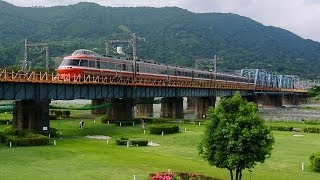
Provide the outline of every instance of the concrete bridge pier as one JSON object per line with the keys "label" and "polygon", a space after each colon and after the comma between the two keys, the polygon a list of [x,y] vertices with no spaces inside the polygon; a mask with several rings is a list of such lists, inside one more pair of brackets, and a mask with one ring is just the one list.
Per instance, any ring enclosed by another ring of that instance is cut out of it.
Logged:
{"label": "concrete bridge pier", "polygon": [[207,117],[208,110],[210,106],[215,106],[215,104],[216,98],[214,97],[198,97],[200,98],[196,98],[196,110],[195,115],[197,119],[203,119]]}
{"label": "concrete bridge pier", "polygon": [[293,94],[284,94],[282,97],[283,106],[284,105],[290,106],[297,105],[299,104],[299,96],[297,96]]}
{"label": "concrete bridge pier", "polygon": [[187,97],[187,108],[185,109],[190,110],[195,110],[196,106],[196,101],[198,100],[194,97]]}
{"label": "concrete bridge pier", "polygon": [[262,104],[262,106],[271,107],[282,107],[282,95],[274,95],[268,94],[264,94],[262,95],[257,95],[257,99],[258,105]]}
{"label": "concrete bridge pier", "polygon": [[[106,113],[106,109],[92,109],[91,112],[92,115],[105,115]],[[92,106],[97,106],[105,103],[105,100],[103,99],[93,99],[91,103]]]}
{"label": "concrete bridge pier", "polygon": [[170,98],[163,98],[161,104],[161,112],[160,116],[163,118],[182,118],[184,117],[183,110],[183,99],[182,97],[176,98],[178,97],[172,97]]}
{"label": "concrete bridge pier", "polygon": [[137,104],[136,107],[136,116],[139,117],[153,117],[153,105],[152,103],[154,99],[152,98],[147,98],[145,99],[141,99],[142,102],[147,101],[145,102],[149,102],[151,103],[141,104]]}
{"label": "concrete bridge pier", "polygon": [[106,109],[106,111],[107,117],[110,122],[125,121],[129,121],[133,119],[133,99],[119,99],[113,98],[115,99],[107,99],[106,102],[108,103],[112,103],[112,105],[111,107]]}
{"label": "concrete bridge pier", "polygon": [[17,128],[18,129],[30,129],[40,131],[45,131],[49,130],[49,106],[50,100],[43,100],[39,101],[33,100],[20,100],[14,102],[15,106],[15,107],[13,111],[13,127]]}

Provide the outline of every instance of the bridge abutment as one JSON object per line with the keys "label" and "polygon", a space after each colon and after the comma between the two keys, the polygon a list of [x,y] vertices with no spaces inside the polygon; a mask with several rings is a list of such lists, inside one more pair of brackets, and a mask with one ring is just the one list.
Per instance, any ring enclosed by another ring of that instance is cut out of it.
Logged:
{"label": "bridge abutment", "polygon": [[198,97],[200,98],[196,98],[196,108],[195,108],[196,110],[195,115],[197,119],[207,118],[205,117],[207,117],[207,113],[210,106],[215,106],[215,104],[216,98],[214,97]]}
{"label": "bridge abutment", "polygon": [[107,99],[106,101],[110,103],[112,103],[112,105],[110,108],[106,109],[106,113],[109,121],[113,122],[120,121],[125,121],[132,120],[133,118],[133,99]]}
{"label": "bridge abutment", "polygon": [[137,112],[136,115],[138,117],[153,117],[153,105],[152,103],[154,99],[152,98],[147,98],[145,99],[140,99],[143,101],[150,102],[150,104],[146,103],[147,104],[137,104],[136,107]]}
{"label": "bridge abutment", "polygon": [[19,101],[15,101],[15,107],[13,111],[13,127],[14,127],[18,129],[30,129],[40,131],[44,131],[49,130],[49,102],[51,101],[45,100],[41,101],[31,100],[17,100]]}
{"label": "bridge abutment", "polygon": [[160,116],[163,118],[182,118],[184,117],[183,110],[183,98],[179,97],[180,98],[173,97],[171,98],[163,98],[161,104],[161,112]]}

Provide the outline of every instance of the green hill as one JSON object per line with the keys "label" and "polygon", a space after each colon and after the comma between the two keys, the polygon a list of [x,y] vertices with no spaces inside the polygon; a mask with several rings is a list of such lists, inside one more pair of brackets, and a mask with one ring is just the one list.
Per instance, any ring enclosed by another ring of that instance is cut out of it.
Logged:
{"label": "green hill", "polygon": [[[35,42],[41,41],[50,43],[50,56],[61,56],[72,53],[74,49],[82,48],[93,49],[101,53],[104,53],[104,39],[117,37],[130,38],[130,33],[135,32],[138,36],[147,38],[145,42],[138,42],[138,57],[142,59],[152,59],[158,62],[188,66],[193,66],[196,58],[211,58],[216,54],[224,59],[218,62],[218,70],[230,71],[245,68],[256,68],[265,69],[284,74],[292,74],[307,78],[319,78],[320,58],[320,43],[310,40],[306,40],[286,30],[270,26],[265,26],[249,18],[229,13],[193,13],[186,10],[174,7],[158,8],[145,7],[127,8],[123,7],[119,8],[101,6],[93,3],[80,3],[68,6],[45,7],[17,7],[0,0],[0,67],[17,64],[23,57],[23,38],[28,37],[30,41]],[[34,57],[33,66],[44,66],[43,53],[32,51],[29,56]]]}

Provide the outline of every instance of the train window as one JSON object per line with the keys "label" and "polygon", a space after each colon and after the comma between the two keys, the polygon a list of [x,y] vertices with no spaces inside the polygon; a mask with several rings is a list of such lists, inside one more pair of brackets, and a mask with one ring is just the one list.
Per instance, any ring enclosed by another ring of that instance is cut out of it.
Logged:
{"label": "train window", "polygon": [[127,63],[127,70],[129,71],[133,71],[133,65],[129,64],[129,66]]}
{"label": "train window", "polygon": [[67,59],[65,63],[65,65],[74,66],[78,66],[80,61],[79,59]]}
{"label": "train window", "polygon": [[174,75],[174,74],[173,70],[169,70],[169,75]]}
{"label": "train window", "polygon": [[177,71],[177,75],[180,76],[181,76],[181,71]]}
{"label": "train window", "polygon": [[60,65],[60,66],[64,66],[66,63],[67,59],[63,59],[63,60]]}
{"label": "train window", "polygon": [[107,69],[115,69],[115,64],[110,62],[108,62],[107,65]]}
{"label": "train window", "polygon": [[127,64],[122,64],[122,70],[126,71],[127,70],[126,65]]}
{"label": "train window", "polygon": [[143,73],[147,72],[146,71],[146,67],[142,66],[140,68],[140,72]]}
{"label": "train window", "polygon": [[89,67],[93,67],[94,69],[95,65],[95,61],[89,61]]}
{"label": "train window", "polygon": [[103,62],[99,63],[101,64],[100,68],[103,69],[107,69],[107,62]]}
{"label": "train window", "polygon": [[96,67],[100,69],[100,61],[96,61]]}
{"label": "train window", "polygon": [[88,60],[82,60],[84,59],[80,60],[80,66],[84,67],[88,67]]}
{"label": "train window", "polygon": [[150,73],[150,67],[145,67],[145,71],[146,73]]}

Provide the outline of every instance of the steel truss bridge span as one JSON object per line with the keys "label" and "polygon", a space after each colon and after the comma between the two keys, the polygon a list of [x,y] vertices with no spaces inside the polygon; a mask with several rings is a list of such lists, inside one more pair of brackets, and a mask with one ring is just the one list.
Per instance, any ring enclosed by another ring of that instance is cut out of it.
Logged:
{"label": "steel truss bridge span", "polygon": [[301,89],[281,89],[272,87],[258,86],[254,86],[254,84],[230,81],[210,80],[169,80],[171,81],[166,80],[147,78],[137,78],[102,76],[97,75],[69,76],[61,76],[55,73],[41,72],[33,71],[29,73],[25,73],[18,71],[3,69],[0,72],[0,99],[20,100],[21,99],[36,99],[40,100],[51,99],[91,99],[114,98],[141,98],[164,97],[184,97],[188,96],[199,97],[203,97],[223,95],[232,95],[235,91],[239,91],[243,94],[264,93],[280,93],[284,94],[289,93],[303,93],[307,91]]}

